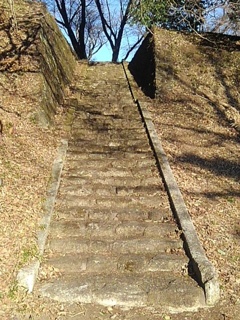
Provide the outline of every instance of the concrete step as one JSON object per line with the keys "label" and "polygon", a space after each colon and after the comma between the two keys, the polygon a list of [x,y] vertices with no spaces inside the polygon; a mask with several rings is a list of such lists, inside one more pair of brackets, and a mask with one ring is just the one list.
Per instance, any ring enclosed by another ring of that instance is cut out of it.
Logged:
{"label": "concrete step", "polygon": [[108,253],[115,254],[144,254],[142,255],[151,254],[156,254],[168,252],[177,252],[182,250],[183,245],[181,240],[157,239],[145,238],[141,238],[122,240],[106,240],[108,239],[100,240],[86,240],[81,237],[54,238],[52,239],[50,236],[48,247],[51,252],[58,253],[62,255],[71,253],[74,254],[90,253],[95,254],[104,254]]}
{"label": "concrete step", "polygon": [[108,116],[113,116],[117,115],[119,117],[135,116],[135,115],[139,117],[139,113],[137,107],[132,104],[132,100],[126,99],[123,96],[118,103],[114,102],[110,102],[109,98],[109,102],[106,106],[104,102],[101,106],[101,104],[96,104],[96,99],[98,95],[97,95],[92,99],[88,97],[84,97],[84,101],[83,101],[77,97],[73,98],[67,99],[65,103],[67,106],[71,106],[75,108],[75,113],[76,117],[83,115],[81,114],[86,114],[89,116],[99,116],[103,115]]}
{"label": "concrete step", "polygon": [[89,170],[91,169],[96,170],[96,168],[100,169],[108,169],[113,168],[117,170],[121,169],[122,170],[130,170],[134,168],[140,168],[138,169],[144,168],[144,170],[148,168],[154,168],[157,172],[154,159],[150,158],[143,159],[140,160],[136,159],[136,161],[129,162],[128,159],[122,158],[124,159],[112,159],[104,158],[104,161],[102,157],[101,156],[98,160],[98,158],[92,159],[93,158],[87,159],[88,158],[78,159],[74,159],[68,158],[67,162],[65,164],[64,169],[68,171],[69,169],[73,169],[86,168],[84,169]]}
{"label": "concrete step", "polygon": [[146,147],[147,145],[149,148],[149,144],[146,139],[142,139],[139,137],[127,137],[123,139],[124,138],[117,137],[119,138],[113,137],[115,138],[108,136],[110,135],[99,135],[90,139],[89,140],[90,136],[89,134],[86,139],[83,137],[75,137],[74,141],[70,142],[70,146],[84,146],[85,144],[89,147],[95,148],[97,144],[102,146],[109,147],[138,147],[142,146]]}
{"label": "concrete step", "polygon": [[168,222],[173,220],[172,212],[170,210],[169,205],[170,204],[166,203],[159,208],[147,208],[143,210],[139,208],[130,208],[124,209],[118,208],[118,210],[114,210],[111,208],[105,208],[104,210],[100,210],[97,208],[80,208],[73,204],[68,206],[63,202],[61,202],[61,199],[58,199],[56,207],[55,214],[57,220],[80,221],[84,220],[89,221],[126,221],[164,221]]}
{"label": "concrete step", "polygon": [[96,152],[92,151],[87,153],[86,152],[82,152],[82,150],[77,148],[74,148],[74,150],[70,150],[68,149],[67,159],[76,160],[85,160],[83,159],[89,160],[96,159],[100,159],[111,160],[109,159],[117,160],[121,160],[138,161],[148,159],[154,159],[153,154],[151,150],[149,150],[146,152],[125,152],[117,150],[113,152],[105,152],[107,153],[101,152]]}
{"label": "concrete step", "polygon": [[92,195],[88,196],[83,196],[72,194],[61,194],[61,201],[64,201],[65,205],[69,207],[73,205],[77,206],[80,208],[88,208],[90,207],[94,209],[98,209],[100,211],[109,208],[116,211],[119,209],[123,209],[128,210],[128,209],[141,208],[146,210],[148,208],[161,208],[162,203],[162,197],[159,195],[148,196],[144,197],[140,197],[137,195],[122,196],[118,196],[117,194],[113,197],[93,197]]}
{"label": "concrete step", "polygon": [[146,177],[142,176],[136,177],[120,177],[122,176],[112,177],[113,176],[107,177],[101,178],[101,173],[99,171],[94,177],[86,174],[79,175],[77,174],[65,175],[64,180],[65,178],[65,183],[66,185],[73,184],[77,184],[82,185],[89,184],[89,180],[96,184],[110,185],[111,186],[122,188],[127,187],[132,188],[136,188],[140,186],[142,186],[146,187],[150,185],[156,185],[159,183],[160,179],[159,177]]}
{"label": "concrete step", "polygon": [[108,197],[112,195],[112,196],[116,195],[117,191],[116,187],[108,185],[98,184],[93,183],[89,182],[90,183],[82,185],[80,184],[68,184],[64,181],[61,186],[61,194],[70,195],[84,196],[88,196],[93,195],[97,197],[102,196],[100,197],[106,196]]}
{"label": "concrete step", "polygon": [[75,151],[83,153],[90,153],[94,152],[95,153],[112,153],[116,152],[133,153],[145,153],[151,151],[150,147],[147,143],[145,144],[140,143],[135,145],[111,145],[111,142],[109,145],[93,144],[92,145],[90,141],[87,145],[86,141],[82,142],[77,141],[69,144],[69,150],[71,151]]}
{"label": "concrete step", "polygon": [[164,192],[163,186],[159,185],[152,185],[143,187],[139,186],[135,187],[126,187],[128,186],[117,187],[100,183],[91,183],[91,182],[83,184],[68,184],[64,180],[61,185],[61,194],[69,195],[84,196],[82,197],[89,196],[93,196],[97,198],[102,197],[108,197],[112,196],[115,197],[116,195],[121,196],[139,196],[137,197],[146,196],[150,195],[151,196],[161,193],[159,192]]}
{"label": "concrete step", "polygon": [[127,254],[120,255],[100,254],[89,255],[83,253],[79,254],[50,255],[46,261],[45,266],[48,269],[52,268],[60,273],[65,273],[67,269],[67,274],[76,273],[86,274],[108,274],[129,272],[134,273],[165,272],[172,272],[182,274],[187,273],[188,263],[187,257],[182,253],[175,254],[173,253],[160,253],[156,255],[148,254],[149,255]]}
{"label": "concrete step", "polygon": [[149,273],[133,274],[131,272],[120,274],[109,274],[105,275],[99,274],[93,275],[91,274],[87,275],[79,273],[68,276],[63,276],[50,282],[38,285],[38,291],[40,295],[60,302],[77,303],[86,303],[97,304],[107,306],[118,306],[130,308],[137,307],[153,307],[163,310],[161,311],[179,312],[196,310],[200,307],[205,306],[205,297],[202,289],[197,286],[196,282],[189,277],[182,277],[177,274],[164,272],[154,273]]}
{"label": "concrete step", "polygon": [[[134,166],[126,168],[119,166],[121,167],[115,167],[107,166],[107,165],[103,163],[98,166],[94,168],[93,167],[89,167],[88,163],[85,164],[87,165],[83,164],[77,168],[76,167],[72,169],[70,168],[66,168],[65,175],[66,176],[78,176],[82,178],[90,178],[97,179],[101,177],[103,180],[109,178],[118,178],[118,177],[122,178],[126,178],[133,179],[137,177],[138,178],[142,176],[147,176],[151,177],[153,171],[151,167],[147,166],[143,167]],[[156,171],[154,169],[155,173],[156,175]]]}
{"label": "concrete step", "polygon": [[74,140],[77,139],[83,139],[86,141],[97,141],[98,143],[103,142],[103,143],[108,142],[118,143],[118,140],[122,141],[122,142],[130,140],[140,140],[145,141],[144,137],[146,134],[144,129],[138,130],[122,130],[120,135],[118,130],[110,129],[106,127],[104,125],[100,127],[98,127],[98,130],[89,130],[89,128],[72,128],[72,136]]}
{"label": "concrete step", "polygon": [[89,130],[89,126],[84,127],[82,123],[82,122],[75,121],[72,125],[72,127],[73,131],[85,134],[88,130],[89,134],[98,135],[107,135],[115,137],[119,136],[119,138],[124,138],[131,135],[135,137],[135,135],[142,136],[146,134],[146,130],[143,124],[140,126],[136,128],[130,126],[124,129],[122,128],[115,127],[115,126],[111,128],[104,126],[104,124],[99,125],[98,130]]}
{"label": "concrete step", "polygon": [[77,121],[77,118],[73,123],[73,127],[76,128],[89,128],[89,130],[96,130],[101,129],[104,125],[104,128],[109,129],[120,129],[124,130],[129,128],[134,129],[140,129],[144,127],[144,126],[140,119],[136,120],[133,119],[129,120],[128,118],[124,119],[111,118],[109,117],[103,116],[100,118],[94,118],[90,119],[85,115],[83,119],[83,114],[81,120],[82,121]]}
{"label": "concrete step", "polygon": [[91,240],[108,239],[106,240],[125,239],[132,239],[140,237],[147,238],[149,237],[153,239],[162,239],[166,238],[171,239],[177,239],[179,236],[179,230],[177,230],[175,223],[169,223],[159,222],[151,223],[153,222],[130,221],[93,222],[77,221],[65,221],[53,221],[51,225],[51,238],[77,237],[79,238]]}

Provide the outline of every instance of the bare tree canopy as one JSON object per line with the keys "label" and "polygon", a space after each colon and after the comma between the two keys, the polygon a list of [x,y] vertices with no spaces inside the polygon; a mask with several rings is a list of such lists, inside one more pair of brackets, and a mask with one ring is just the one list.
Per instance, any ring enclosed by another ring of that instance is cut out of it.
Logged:
{"label": "bare tree canopy", "polygon": [[208,23],[206,26],[206,31],[235,35],[240,35],[240,0],[229,0],[227,1],[219,0],[213,2],[211,7],[209,7],[207,13]]}
{"label": "bare tree canopy", "polygon": [[[102,25],[103,31],[108,41],[112,51],[112,61],[117,62],[119,58],[119,54],[123,38],[124,37],[129,39],[129,35],[130,34],[124,33],[128,24],[130,16],[130,9],[132,5],[133,0],[120,0],[117,5],[115,1],[105,0],[99,1],[101,0],[95,0],[96,5],[98,10]],[[129,54],[142,40],[144,36],[143,32],[138,32],[138,36],[133,44],[129,48],[124,59],[126,59]]]}
{"label": "bare tree canopy", "polygon": [[154,25],[169,29],[173,29],[181,31],[212,32],[223,33],[235,35],[240,35],[240,0],[136,0],[45,0],[50,10],[54,15],[59,25],[64,31],[79,59],[92,59],[94,55],[107,43],[112,53],[111,61],[116,62],[121,58],[126,59],[129,55],[141,42],[144,37],[144,33]]}
{"label": "bare tree canopy", "polygon": [[58,23],[65,33],[69,39],[73,48],[79,59],[90,59],[104,44],[106,42],[102,35],[102,29],[97,10],[95,4],[93,0],[44,0],[50,10],[54,15]]}
{"label": "bare tree canopy", "polygon": [[135,22],[137,21],[149,27],[153,25],[157,25],[164,28],[171,29],[193,31],[201,32],[202,31],[208,31],[221,33],[236,34],[240,32],[240,0],[162,0],[133,0],[133,3],[131,13],[132,17]]}
{"label": "bare tree canopy", "polygon": [[132,3],[132,0],[60,0],[44,0],[50,10],[54,15],[59,25],[64,31],[79,59],[90,59],[101,49],[104,44],[108,43],[112,52],[112,61],[116,63],[119,59],[120,50],[125,53],[123,58],[126,59],[130,53],[134,50],[144,37],[144,28],[137,23],[130,25],[129,20],[130,7]]}

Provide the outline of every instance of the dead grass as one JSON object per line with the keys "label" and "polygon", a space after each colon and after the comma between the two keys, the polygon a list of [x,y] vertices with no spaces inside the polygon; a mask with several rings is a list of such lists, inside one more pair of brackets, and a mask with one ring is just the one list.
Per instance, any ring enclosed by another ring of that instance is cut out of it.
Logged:
{"label": "dead grass", "polygon": [[[211,317],[211,319],[230,319],[234,320],[238,318],[240,307],[240,235],[239,231],[240,223],[240,193],[239,128],[240,120],[239,73],[235,66],[240,64],[240,52],[215,52],[210,54],[216,59],[209,61],[209,52],[203,48],[199,51],[193,45],[189,47],[181,36],[177,36],[178,53],[173,52],[172,58],[168,55],[168,62],[172,72],[169,81],[171,88],[168,87],[168,80],[165,84],[165,93],[150,106],[156,128],[168,157],[172,168],[203,246],[210,260],[215,266],[218,272],[222,290],[221,303],[211,312],[216,315]],[[200,313],[190,319],[209,319],[209,314]],[[157,73],[162,74],[161,61]],[[172,41],[166,38],[166,45]],[[162,50],[161,55],[167,54]],[[158,45],[162,47],[162,43]]]}
{"label": "dead grass", "polygon": [[[1,70],[0,79],[0,119],[3,125],[3,129],[0,135],[0,248],[1,255],[0,260],[0,275],[1,279],[0,286],[0,319],[10,319],[16,306],[18,291],[17,285],[15,280],[17,272],[21,266],[29,261],[38,254],[36,239],[37,226],[42,214],[42,205],[45,198],[46,189],[50,175],[53,160],[63,131],[57,127],[42,130],[35,121],[35,114],[41,102],[41,96],[37,66],[38,64],[37,56],[33,57],[34,45],[23,47],[21,43],[26,35],[26,30],[21,30],[22,19],[34,18],[36,12],[32,6],[22,6],[22,1],[13,1],[16,5],[16,18],[18,22],[18,29],[11,22],[12,13],[8,5],[8,1],[0,1],[0,51],[1,57],[0,66]],[[62,122],[61,109],[56,117],[56,123]]]}

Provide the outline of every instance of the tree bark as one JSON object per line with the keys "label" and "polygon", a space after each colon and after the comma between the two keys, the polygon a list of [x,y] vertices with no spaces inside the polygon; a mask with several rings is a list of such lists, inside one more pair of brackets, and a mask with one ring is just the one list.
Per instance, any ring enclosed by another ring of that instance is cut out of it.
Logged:
{"label": "tree bark", "polygon": [[104,15],[100,1],[101,0],[95,0],[96,5],[98,9],[100,17],[102,24],[103,30],[108,40],[112,50],[112,62],[117,62],[119,57],[119,53],[120,51],[124,28],[127,22],[129,13],[130,7],[132,3],[132,0],[129,0],[126,9],[122,18],[121,23],[117,32],[114,32],[114,30],[110,23],[108,23],[104,16]]}
{"label": "tree bark", "polygon": [[[61,0],[61,4],[59,1],[55,1],[60,14],[63,20],[63,24],[66,29],[72,45],[74,50],[77,55],[78,58],[81,59],[86,59],[87,57],[85,47],[84,36],[79,42],[76,37],[76,36],[73,31],[71,25],[69,21],[67,12],[66,7],[65,0]],[[85,34],[84,33],[84,32],[86,21],[86,17],[84,16],[85,17],[85,21],[81,28],[81,33]],[[80,0],[83,2],[86,4],[85,0]],[[79,36],[79,41],[80,39],[80,34]],[[85,7],[84,10],[85,12]]]}

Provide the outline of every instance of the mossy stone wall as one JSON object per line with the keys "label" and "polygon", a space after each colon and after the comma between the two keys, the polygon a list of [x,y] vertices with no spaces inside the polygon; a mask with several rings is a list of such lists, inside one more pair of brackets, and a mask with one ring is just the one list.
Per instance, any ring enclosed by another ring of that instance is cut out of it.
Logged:
{"label": "mossy stone wall", "polygon": [[[31,104],[32,106],[30,117],[36,120],[43,126],[48,126],[54,123],[54,118],[58,106],[63,103],[65,87],[72,81],[75,68],[76,60],[74,55],[69,45],[59,29],[54,19],[43,4],[35,1],[15,0],[12,7],[8,1],[0,0],[0,38],[2,45],[0,48],[1,59],[0,60],[1,82],[9,82],[13,75],[14,81],[25,85],[24,91],[18,93],[20,100],[25,96],[28,106],[27,110]],[[12,85],[18,85],[13,83]]]}
{"label": "mossy stone wall", "polygon": [[39,37],[37,45],[37,49],[39,53],[40,61],[40,68],[42,75],[42,97],[41,108],[38,113],[39,121],[43,124],[52,123],[54,114],[56,113],[56,108],[59,104],[63,103],[65,87],[69,84],[72,79],[74,72],[76,60],[74,55],[69,45],[63,36],[52,16],[44,8],[45,12],[44,18],[42,21],[39,31]]}

